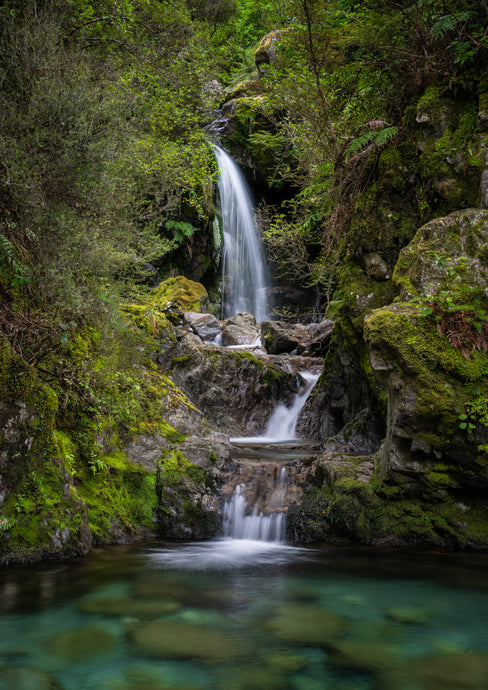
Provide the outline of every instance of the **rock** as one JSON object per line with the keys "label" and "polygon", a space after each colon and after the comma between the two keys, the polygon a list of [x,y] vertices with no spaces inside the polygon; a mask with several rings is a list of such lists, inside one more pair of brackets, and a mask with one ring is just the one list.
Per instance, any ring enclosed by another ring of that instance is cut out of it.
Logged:
{"label": "rock", "polygon": [[401,664],[380,675],[378,686],[379,690],[389,690],[393,688],[397,690],[410,690],[414,688],[432,690],[488,690],[488,654],[474,653],[459,654],[453,653],[451,654],[444,654],[428,658],[414,659],[409,659],[408,663]]}
{"label": "rock", "polygon": [[153,621],[135,625],[129,632],[129,640],[138,652],[152,657],[167,658],[196,659],[207,662],[225,661],[229,662],[240,657],[246,657],[250,651],[240,642],[235,641],[228,635],[222,632],[208,628],[166,621]]}
{"label": "rock", "polygon": [[127,669],[124,674],[124,681],[117,683],[106,688],[104,685],[104,690],[165,690],[177,688],[179,690],[201,690],[201,686],[189,685],[178,682],[178,686],[174,686],[173,677],[170,670],[166,679],[164,669],[158,669],[158,671],[153,671],[142,666],[136,667]]}
{"label": "rock", "polygon": [[477,289],[485,291],[488,280],[488,257],[486,253],[486,247],[488,243],[488,210],[480,209],[470,209],[453,213],[448,216],[434,219],[419,229],[413,239],[401,252],[392,278],[400,287],[402,301],[419,295],[430,296],[438,294],[441,289],[463,282],[463,276],[469,276],[469,282],[466,286],[467,290],[472,293]]}
{"label": "rock", "polygon": [[[288,402],[293,394],[298,391],[301,382],[284,360],[263,355],[225,349],[202,343],[194,334],[187,334],[172,345],[172,379],[178,388],[183,391],[214,428],[234,436],[255,435],[263,430],[275,400]],[[169,416],[166,420],[180,431],[181,427]],[[185,432],[195,436],[203,434],[195,429]],[[299,358],[301,363],[312,361]],[[170,353],[166,352],[165,361]]]}
{"label": "rock", "polygon": [[184,314],[184,324],[203,340],[211,342],[221,333],[221,323],[212,314],[202,314],[194,312],[188,312]]}
{"label": "rock", "polygon": [[386,263],[379,254],[372,252],[362,255],[361,259],[367,275],[374,279],[379,281],[388,280],[391,276],[391,274]]}
{"label": "rock", "polygon": [[245,328],[250,327],[256,327],[256,320],[254,316],[248,312],[240,312],[224,320],[223,325],[224,327],[228,325],[233,325]]}
{"label": "rock", "polygon": [[272,616],[266,623],[267,629],[280,639],[285,640],[294,644],[327,646],[347,631],[348,623],[344,618],[332,612],[312,606],[293,604],[287,604],[282,607],[276,615]]}
{"label": "rock", "polygon": [[222,517],[219,505],[215,494],[215,480],[209,470],[205,470],[190,462],[179,449],[167,453],[158,470],[156,488],[159,504],[157,524],[159,536],[170,539],[200,539],[216,537],[221,532]]}
{"label": "rock", "polygon": [[[232,690],[247,690],[254,688],[261,690],[283,690],[284,687],[288,687],[284,678],[276,669],[272,670],[261,666],[257,666],[247,665],[234,668],[232,672],[232,682],[231,684]],[[220,681],[217,686],[218,690],[229,690],[229,673],[224,671],[217,674]]]}
{"label": "rock", "polygon": [[203,285],[194,281],[189,280],[181,275],[174,278],[170,278],[162,283],[151,292],[151,302],[157,310],[164,312],[172,321],[182,320],[185,313],[190,312],[203,312],[208,300],[208,295]]}
{"label": "rock", "polygon": [[360,640],[344,640],[334,644],[332,650],[329,655],[329,661],[335,667],[343,669],[377,673],[377,671],[394,669],[402,662],[401,647],[378,641]]}
{"label": "rock", "polygon": [[291,353],[301,344],[309,341],[309,335],[305,327],[297,324],[289,324],[279,321],[265,321],[261,323],[261,335],[267,352],[271,354]]}
{"label": "rock", "polygon": [[54,678],[43,671],[38,669],[32,668],[4,667],[0,669],[0,690],[61,690],[61,686]]}
{"label": "rock", "polygon": [[309,340],[305,343],[297,348],[297,354],[306,354],[309,356],[317,356],[324,357],[327,353],[330,344],[332,332],[334,327],[334,321],[329,319],[325,319],[318,323],[312,323],[305,326],[305,328],[309,336]]}
{"label": "rock", "polygon": [[397,622],[408,624],[423,624],[427,622],[432,615],[432,612],[422,607],[393,607],[388,609],[386,613],[387,617]]}
{"label": "rock", "polygon": [[283,30],[274,30],[262,38],[254,54],[254,58],[256,66],[260,75],[264,75],[266,70],[265,67],[275,60],[277,46],[284,32]]}
{"label": "rock", "polygon": [[61,659],[68,665],[91,657],[105,654],[110,651],[117,645],[118,641],[113,633],[101,626],[97,625],[91,625],[85,627],[73,629],[60,633],[50,638],[46,645],[50,653],[55,655]]}
{"label": "rock", "polygon": [[146,469],[153,472],[157,470],[157,463],[163,451],[168,448],[170,444],[168,440],[157,433],[153,434],[141,434],[124,449],[128,460],[135,464],[141,465]]}
{"label": "rock", "polygon": [[221,334],[221,343],[224,347],[246,345],[252,346],[256,344],[260,344],[260,332],[258,328],[243,327],[233,324],[228,324],[223,327]]}

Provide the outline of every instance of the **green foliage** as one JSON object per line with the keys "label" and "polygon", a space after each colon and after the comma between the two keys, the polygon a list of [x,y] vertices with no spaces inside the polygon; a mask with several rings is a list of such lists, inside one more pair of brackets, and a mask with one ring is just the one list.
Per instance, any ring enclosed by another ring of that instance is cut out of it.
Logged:
{"label": "green foliage", "polygon": [[14,246],[10,240],[4,235],[0,233],[0,280],[13,288],[26,285],[30,283],[31,279],[25,266],[19,260]]}

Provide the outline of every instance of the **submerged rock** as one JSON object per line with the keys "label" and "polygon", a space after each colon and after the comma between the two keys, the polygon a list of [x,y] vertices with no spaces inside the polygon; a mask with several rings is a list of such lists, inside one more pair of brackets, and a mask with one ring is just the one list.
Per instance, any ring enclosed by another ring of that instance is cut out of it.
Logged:
{"label": "submerged rock", "polygon": [[347,631],[348,623],[346,619],[332,612],[312,606],[296,604],[289,604],[282,607],[278,613],[270,618],[266,623],[266,628],[279,638],[300,645],[320,645],[327,646]]}
{"label": "submerged rock", "polygon": [[408,663],[403,663],[380,675],[378,686],[379,690],[411,690],[412,688],[425,690],[488,690],[488,654],[479,653],[453,654],[444,654],[428,658],[416,659],[409,659]]}
{"label": "submerged rock", "polygon": [[117,637],[109,630],[99,625],[91,625],[89,626],[73,629],[60,633],[49,639],[46,645],[50,653],[61,659],[67,664],[71,664],[90,657],[106,654],[116,646],[118,642]]}
{"label": "submerged rock", "polygon": [[217,630],[167,621],[155,621],[136,625],[129,633],[129,641],[138,651],[149,656],[164,658],[198,659],[202,661],[227,661],[248,655],[249,650],[224,633]]}
{"label": "submerged rock", "polygon": [[51,676],[39,669],[31,668],[4,667],[0,669],[0,690],[61,690],[62,686]]}

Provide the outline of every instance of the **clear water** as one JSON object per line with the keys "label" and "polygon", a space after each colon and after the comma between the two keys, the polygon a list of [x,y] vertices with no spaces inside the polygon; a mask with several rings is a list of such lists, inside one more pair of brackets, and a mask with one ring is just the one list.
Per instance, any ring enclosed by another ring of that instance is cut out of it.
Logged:
{"label": "clear water", "polygon": [[67,690],[152,690],[166,688],[242,690],[246,688],[308,690],[328,688],[347,689],[486,688],[488,680],[488,557],[483,555],[399,554],[375,550],[336,548],[298,548],[281,544],[228,539],[215,542],[173,545],[163,544],[99,549],[84,559],[35,567],[4,569],[0,575],[0,688],[63,688]]}

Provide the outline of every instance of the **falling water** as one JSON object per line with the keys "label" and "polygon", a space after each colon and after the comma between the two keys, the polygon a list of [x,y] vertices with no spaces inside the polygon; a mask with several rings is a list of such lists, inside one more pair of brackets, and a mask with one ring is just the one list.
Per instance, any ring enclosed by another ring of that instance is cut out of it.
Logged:
{"label": "falling water", "polygon": [[[285,512],[275,512],[268,514],[259,511],[256,505],[250,511],[245,494],[245,484],[239,484],[235,489],[231,499],[224,504],[224,537],[235,539],[241,539],[271,542],[283,542],[285,537]],[[286,469],[282,468],[278,482],[273,495],[279,493],[283,500],[287,487],[287,480]]]}
{"label": "falling water", "polygon": [[220,173],[218,184],[223,228],[223,272],[224,294],[222,308],[224,319],[243,310],[254,315],[257,321],[264,321],[267,317],[265,266],[262,248],[255,223],[249,191],[241,171],[231,157],[219,147],[215,146],[215,153]]}
{"label": "falling water", "polygon": [[234,437],[230,440],[237,443],[256,444],[282,443],[298,440],[296,429],[299,415],[307,400],[319,375],[307,371],[303,371],[299,374],[307,382],[302,391],[297,395],[290,406],[287,406],[283,403],[278,404],[273,411],[269,419],[263,435],[251,437]]}

